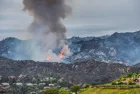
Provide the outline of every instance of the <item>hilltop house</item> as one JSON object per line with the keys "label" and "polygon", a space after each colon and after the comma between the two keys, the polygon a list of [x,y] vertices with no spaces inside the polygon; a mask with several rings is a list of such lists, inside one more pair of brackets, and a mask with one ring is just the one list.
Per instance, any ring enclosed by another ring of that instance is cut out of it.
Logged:
{"label": "hilltop house", "polygon": [[8,93],[10,88],[10,87],[9,83],[2,83],[0,86],[0,94],[9,94],[11,93]]}
{"label": "hilltop house", "polygon": [[136,84],[139,85],[140,85],[140,77],[136,79],[135,80]]}
{"label": "hilltop house", "polygon": [[131,77],[127,78],[122,82],[128,84],[131,82],[135,83],[136,85],[140,85],[140,74],[136,75],[135,75]]}

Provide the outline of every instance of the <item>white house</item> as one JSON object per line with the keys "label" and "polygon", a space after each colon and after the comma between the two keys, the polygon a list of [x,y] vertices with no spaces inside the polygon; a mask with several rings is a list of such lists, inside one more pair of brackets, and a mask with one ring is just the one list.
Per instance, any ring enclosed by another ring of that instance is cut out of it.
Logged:
{"label": "white house", "polygon": [[10,86],[10,84],[8,83],[2,83],[3,86]]}
{"label": "white house", "polygon": [[21,83],[16,83],[17,86],[23,86],[23,84]]}
{"label": "white house", "polygon": [[49,87],[54,87],[56,85],[54,84],[49,84]]}
{"label": "white house", "polygon": [[26,83],[27,86],[32,87],[34,85],[31,83]]}
{"label": "white house", "polygon": [[43,86],[47,84],[45,83],[39,83],[39,86]]}

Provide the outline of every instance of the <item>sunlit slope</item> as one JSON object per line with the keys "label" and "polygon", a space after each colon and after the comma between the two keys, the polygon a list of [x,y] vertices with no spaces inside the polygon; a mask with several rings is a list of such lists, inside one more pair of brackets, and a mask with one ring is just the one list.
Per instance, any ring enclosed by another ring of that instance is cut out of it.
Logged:
{"label": "sunlit slope", "polygon": [[94,88],[90,89],[80,94],[140,94],[140,88],[130,89],[112,89],[98,88]]}

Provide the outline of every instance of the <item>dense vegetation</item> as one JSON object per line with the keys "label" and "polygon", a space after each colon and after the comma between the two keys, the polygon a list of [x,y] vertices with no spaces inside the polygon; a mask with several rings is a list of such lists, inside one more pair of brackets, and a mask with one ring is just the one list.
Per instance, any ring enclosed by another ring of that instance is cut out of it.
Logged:
{"label": "dense vegetation", "polygon": [[112,89],[98,88],[94,88],[90,89],[80,94],[140,94],[140,88],[126,89]]}
{"label": "dense vegetation", "polygon": [[125,75],[120,78],[117,79],[110,83],[101,85],[98,85],[93,88],[89,88],[89,89],[81,93],[82,94],[140,94],[140,74],[138,73],[130,73],[126,75]]}
{"label": "dense vegetation", "polygon": [[124,75],[121,77],[115,80],[110,83],[99,85],[94,86],[94,87],[90,85],[86,85],[82,86],[78,85],[72,86],[71,88],[67,89],[60,89],[52,88],[44,90],[43,94],[74,94],[72,93],[77,94],[139,94],[140,90],[140,74],[138,73],[130,73],[126,75]]}
{"label": "dense vegetation", "polygon": [[74,94],[72,93],[77,94],[82,94],[80,93],[87,91],[85,90],[91,89],[92,86],[90,85],[86,85],[83,87],[82,87],[78,85],[75,85],[73,86],[69,89],[62,88],[60,89],[54,88],[50,88],[43,91],[43,94]]}
{"label": "dense vegetation", "polygon": [[138,73],[130,73],[126,75],[125,75],[120,78],[113,81],[112,84],[113,85],[136,85],[140,84],[140,74]]}

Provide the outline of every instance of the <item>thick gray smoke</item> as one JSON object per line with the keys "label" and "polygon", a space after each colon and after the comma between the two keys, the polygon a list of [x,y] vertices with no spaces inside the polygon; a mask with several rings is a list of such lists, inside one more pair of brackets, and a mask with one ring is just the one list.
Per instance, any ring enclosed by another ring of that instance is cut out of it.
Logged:
{"label": "thick gray smoke", "polygon": [[59,51],[61,51],[57,49],[63,49],[63,46],[65,49],[66,41],[66,37],[65,32],[66,34],[66,29],[62,22],[63,22],[63,18],[64,20],[71,12],[71,7],[67,4],[66,0],[24,0],[23,3],[25,7],[24,6],[24,10],[28,10],[33,17],[34,17],[34,21],[32,23],[29,27],[28,31],[30,32],[33,41],[30,45],[30,50],[28,50],[32,57],[30,58],[33,60],[44,60],[46,57],[51,55],[52,56],[54,60],[52,61],[58,61],[57,56],[57,50],[59,54]]}

